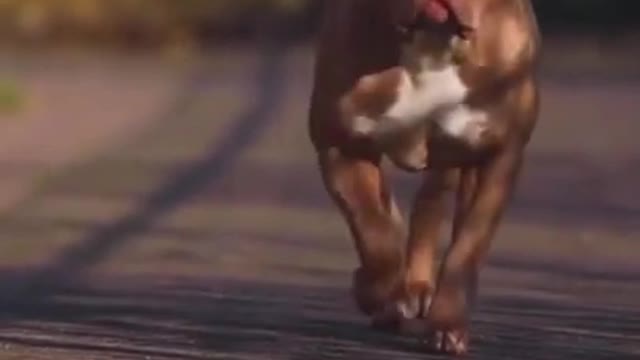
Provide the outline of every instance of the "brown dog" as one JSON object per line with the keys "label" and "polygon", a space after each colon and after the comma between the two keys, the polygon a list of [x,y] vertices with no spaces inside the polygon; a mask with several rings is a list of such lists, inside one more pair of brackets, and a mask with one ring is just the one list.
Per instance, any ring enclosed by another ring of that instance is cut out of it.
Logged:
{"label": "brown dog", "polygon": [[[354,273],[354,296],[361,310],[383,325],[397,325],[404,318],[424,318],[430,329],[430,343],[433,349],[450,353],[467,352],[469,312],[477,289],[477,277],[504,209],[513,191],[529,140],[538,116],[538,93],[535,72],[540,44],[535,17],[529,0],[331,0],[326,2],[323,26],[317,51],[315,81],[310,110],[310,135],[317,151],[325,186],[344,214],[354,238],[361,265]],[[403,249],[403,222],[381,170],[381,161],[385,153],[400,168],[415,170],[426,169],[424,182],[416,198],[410,221],[407,249]],[[435,257],[440,230],[445,214],[445,197],[450,189],[457,192],[452,241],[437,273]]]}

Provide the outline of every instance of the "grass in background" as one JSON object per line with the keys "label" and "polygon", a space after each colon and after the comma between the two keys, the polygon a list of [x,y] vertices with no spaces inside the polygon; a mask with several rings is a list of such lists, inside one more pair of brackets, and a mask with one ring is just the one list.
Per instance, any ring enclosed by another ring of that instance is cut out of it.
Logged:
{"label": "grass in background", "polygon": [[12,114],[16,113],[22,109],[25,101],[23,93],[19,86],[16,82],[10,80],[0,79],[0,116],[3,115]]}
{"label": "grass in background", "polygon": [[164,45],[168,43],[207,38],[216,33],[243,31],[264,19],[265,12],[280,16],[288,16],[302,13],[311,0],[117,0],[0,0],[0,37],[11,41],[16,45],[40,45],[59,41],[85,44],[101,43],[110,44],[150,46]]}

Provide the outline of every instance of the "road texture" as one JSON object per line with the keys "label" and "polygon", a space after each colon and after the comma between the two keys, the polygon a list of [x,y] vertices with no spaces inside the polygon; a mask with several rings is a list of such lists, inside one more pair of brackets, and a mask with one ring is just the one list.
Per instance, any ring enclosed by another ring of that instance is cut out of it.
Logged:
{"label": "road texture", "polygon": [[[311,54],[308,46],[269,46],[264,49],[226,48],[177,66],[155,67],[164,86],[173,84],[172,92],[160,91],[152,120],[130,120],[136,131],[124,135],[68,166],[58,166],[1,216],[0,236],[0,359],[218,359],[241,360],[439,359],[424,352],[418,340],[375,333],[367,328],[365,319],[356,312],[348,293],[350,272],[355,265],[355,254],[342,221],[323,191],[306,134],[306,112],[311,76]],[[543,71],[544,110],[520,188],[493,248],[490,261],[482,276],[481,302],[474,317],[473,358],[495,360],[640,359],[640,151],[637,144],[640,74],[593,67],[563,67],[565,63],[547,62]],[[142,57],[99,59],[134,74],[160,60]],[[416,186],[416,178],[390,170],[396,189],[405,207]],[[53,138],[74,143],[73,126]],[[92,97],[98,113],[101,96],[88,93],[75,95]],[[117,94],[118,81],[107,84]],[[81,127],[84,136],[95,130]],[[123,78],[121,87],[133,86]]]}

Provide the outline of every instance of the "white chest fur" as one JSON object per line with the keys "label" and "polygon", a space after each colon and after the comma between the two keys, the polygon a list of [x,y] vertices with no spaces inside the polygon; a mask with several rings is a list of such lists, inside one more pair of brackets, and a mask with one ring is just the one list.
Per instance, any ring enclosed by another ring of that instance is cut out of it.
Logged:
{"label": "white chest fur", "polygon": [[438,66],[431,66],[429,58],[425,58],[420,72],[410,72],[407,68],[403,69],[396,90],[397,95],[392,105],[382,114],[378,118],[374,119],[361,115],[354,118],[352,123],[354,132],[367,136],[380,137],[411,131],[429,121],[433,121],[446,135],[471,143],[477,142],[488,125],[486,113],[471,108],[464,103],[469,92],[467,85],[461,79],[458,67],[452,63]]}
{"label": "white chest fur", "polygon": [[398,88],[398,95],[394,103],[377,122],[375,132],[380,135],[411,129],[427,121],[433,121],[449,136],[472,143],[477,142],[487,127],[487,115],[482,111],[472,109],[464,103],[469,90],[461,78],[457,66],[453,65],[436,68],[427,68],[416,75],[412,75],[405,70]]}
{"label": "white chest fur", "polygon": [[454,106],[463,102],[468,92],[467,87],[460,78],[457,67],[449,65],[438,69],[427,69],[420,72],[412,77],[406,69],[403,73],[402,79],[398,88],[398,94],[396,102],[386,112],[385,116],[407,125],[411,125],[415,122],[419,122],[441,108]]}
{"label": "white chest fur", "polygon": [[474,145],[480,142],[485,132],[489,130],[489,119],[487,113],[481,110],[475,110],[464,104],[460,104],[438,115],[434,120],[439,126],[442,131],[449,136],[455,138],[462,140],[470,145]]}

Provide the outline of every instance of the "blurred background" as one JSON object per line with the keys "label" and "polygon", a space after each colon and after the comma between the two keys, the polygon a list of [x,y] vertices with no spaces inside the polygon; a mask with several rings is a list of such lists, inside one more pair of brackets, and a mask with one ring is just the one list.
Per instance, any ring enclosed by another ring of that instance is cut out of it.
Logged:
{"label": "blurred background", "polygon": [[[350,274],[357,261],[346,227],[321,186],[313,152],[307,138],[306,117],[310,90],[314,32],[323,0],[0,0],[0,359],[426,359],[413,342],[370,332],[349,299]],[[627,0],[543,0],[535,2],[545,41],[542,72],[543,110],[519,190],[498,236],[483,278],[482,298],[475,318],[477,359],[640,359],[640,101],[640,3]],[[418,179],[389,169],[399,198],[406,210]]]}

